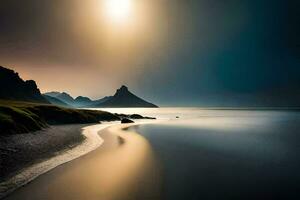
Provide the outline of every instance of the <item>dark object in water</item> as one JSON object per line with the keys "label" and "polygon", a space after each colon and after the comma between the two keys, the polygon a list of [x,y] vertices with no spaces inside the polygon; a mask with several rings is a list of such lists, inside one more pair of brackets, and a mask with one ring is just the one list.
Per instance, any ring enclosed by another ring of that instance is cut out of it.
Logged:
{"label": "dark object in water", "polygon": [[176,116],[177,120],[179,117],[180,116]]}
{"label": "dark object in water", "polygon": [[127,118],[123,118],[121,121],[122,125],[124,123],[133,123],[135,122]]}

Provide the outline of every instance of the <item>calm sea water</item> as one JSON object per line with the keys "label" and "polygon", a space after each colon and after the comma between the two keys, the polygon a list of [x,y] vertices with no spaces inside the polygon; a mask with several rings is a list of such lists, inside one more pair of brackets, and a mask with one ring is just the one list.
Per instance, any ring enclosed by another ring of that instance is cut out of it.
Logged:
{"label": "calm sea water", "polygon": [[149,140],[163,169],[163,200],[231,199],[300,199],[300,113],[292,111],[219,110],[204,110],[196,108],[165,108],[161,109],[117,109],[108,111],[128,113],[137,113],[170,120],[155,124],[143,125],[136,127],[137,131]]}

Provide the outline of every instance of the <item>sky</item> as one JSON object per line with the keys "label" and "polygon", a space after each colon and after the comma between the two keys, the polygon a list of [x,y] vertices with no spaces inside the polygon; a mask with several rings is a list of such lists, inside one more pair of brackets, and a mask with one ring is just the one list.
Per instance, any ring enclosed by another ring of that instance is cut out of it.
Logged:
{"label": "sky", "polygon": [[128,0],[129,4],[125,15],[115,16],[126,9],[115,5],[110,5],[107,1],[125,1],[123,0],[29,0],[24,1],[14,0],[1,0],[0,9],[0,65],[16,70],[22,78],[35,80],[42,92],[53,91],[65,91],[74,96],[88,96],[94,99],[113,94],[115,90],[123,84],[128,86],[131,91],[144,98],[160,105],[183,105],[187,106],[228,104],[256,101],[260,98],[274,100],[276,95],[283,99],[293,99],[300,95],[300,18],[299,12],[300,1],[294,0],[140,0]]}

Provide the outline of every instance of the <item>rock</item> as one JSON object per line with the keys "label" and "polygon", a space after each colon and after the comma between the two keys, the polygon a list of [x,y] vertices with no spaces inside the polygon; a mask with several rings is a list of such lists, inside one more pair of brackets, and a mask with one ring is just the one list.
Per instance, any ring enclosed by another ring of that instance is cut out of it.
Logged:
{"label": "rock", "polygon": [[129,118],[134,119],[144,119],[144,117],[138,114],[133,114],[129,116],[131,117]]}
{"label": "rock", "polygon": [[135,122],[127,118],[123,118],[121,121],[122,125],[124,123],[133,123]]}
{"label": "rock", "polygon": [[130,117],[128,118],[133,119],[155,119],[157,118],[144,116],[137,114],[133,114],[128,116]]}

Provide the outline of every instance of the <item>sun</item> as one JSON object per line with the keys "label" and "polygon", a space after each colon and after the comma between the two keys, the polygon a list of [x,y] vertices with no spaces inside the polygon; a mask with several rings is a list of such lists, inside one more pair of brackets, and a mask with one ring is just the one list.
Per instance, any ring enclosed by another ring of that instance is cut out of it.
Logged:
{"label": "sun", "polygon": [[105,11],[107,15],[111,20],[116,22],[120,22],[124,21],[128,19],[131,13],[132,7],[132,0],[105,0]]}

